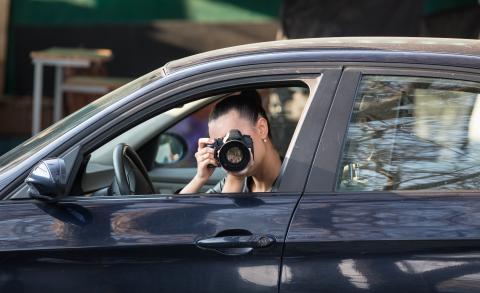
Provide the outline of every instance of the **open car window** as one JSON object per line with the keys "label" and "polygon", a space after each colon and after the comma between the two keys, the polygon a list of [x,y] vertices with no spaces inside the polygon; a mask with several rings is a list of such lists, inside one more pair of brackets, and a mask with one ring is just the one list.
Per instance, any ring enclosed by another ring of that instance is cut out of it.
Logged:
{"label": "open car window", "polygon": [[[106,195],[110,192],[114,176],[112,154],[116,145],[123,143],[130,145],[139,155],[148,172],[156,193],[171,194],[185,186],[194,176],[196,171],[196,160],[194,156],[198,146],[198,139],[202,137],[208,137],[208,117],[215,103],[234,92],[228,92],[203,98],[166,111],[130,129],[93,151],[80,180],[82,193],[89,196]],[[297,82],[295,86],[282,86],[256,89],[261,97],[262,103],[270,122],[273,143],[279,152],[280,156],[284,157],[309,95],[308,86],[300,86]],[[212,187],[226,175],[221,168],[216,168],[215,172],[202,191]]]}
{"label": "open car window", "polygon": [[[261,96],[263,108],[266,110],[270,123],[273,143],[279,152],[281,157],[284,157],[293,134],[308,98],[308,88],[298,87],[286,87],[259,89],[258,91]],[[159,167],[172,168],[196,168],[196,161],[194,155],[197,149],[197,143],[199,138],[208,137],[208,117],[216,102],[212,102],[182,119],[164,132],[173,136],[183,138],[187,144],[187,151],[184,155],[179,153],[180,148],[175,140],[160,136],[156,155],[154,160],[151,161],[152,164],[151,168]]]}

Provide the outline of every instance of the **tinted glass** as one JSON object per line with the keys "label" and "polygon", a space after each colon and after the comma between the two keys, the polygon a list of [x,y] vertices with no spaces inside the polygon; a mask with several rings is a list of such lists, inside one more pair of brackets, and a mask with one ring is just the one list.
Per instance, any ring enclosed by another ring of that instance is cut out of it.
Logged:
{"label": "tinted glass", "polygon": [[468,190],[480,188],[480,97],[480,87],[479,83],[442,79],[386,76],[365,76],[362,81],[356,98],[343,152],[336,190],[376,191],[385,190],[420,190],[424,189],[447,190]]}

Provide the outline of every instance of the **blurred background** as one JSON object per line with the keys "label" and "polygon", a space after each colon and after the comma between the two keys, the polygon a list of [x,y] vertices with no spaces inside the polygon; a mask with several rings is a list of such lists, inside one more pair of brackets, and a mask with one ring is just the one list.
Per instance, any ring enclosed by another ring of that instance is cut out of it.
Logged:
{"label": "blurred background", "polygon": [[[437,37],[479,38],[480,0],[356,0],[121,0],[0,0],[0,155],[32,135],[32,112],[34,81],[44,86],[36,91],[40,98],[41,128],[45,128],[54,121],[53,105],[56,94],[61,96],[61,113],[56,113],[56,118],[67,115],[109,91],[135,78],[160,67],[171,60],[214,49],[248,43],[290,38],[349,36],[414,36]],[[54,84],[62,84],[62,91],[58,93]],[[35,63],[41,72],[35,73]]]}

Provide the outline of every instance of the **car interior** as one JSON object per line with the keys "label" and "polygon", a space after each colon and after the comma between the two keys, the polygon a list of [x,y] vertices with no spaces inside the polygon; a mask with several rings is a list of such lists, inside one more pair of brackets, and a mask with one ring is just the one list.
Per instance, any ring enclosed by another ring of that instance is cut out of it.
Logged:
{"label": "car interior", "polygon": [[[196,161],[194,155],[197,149],[198,138],[208,137],[208,116],[215,103],[234,92],[230,91],[204,97],[169,110],[155,116],[131,128],[103,144],[87,155],[74,186],[74,195],[91,196],[103,196],[133,194],[174,194],[181,190],[194,176],[196,172]],[[274,143],[283,158],[286,154],[289,144],[308,98],[309,92],[307,87],[297,83],[291,86],[287,85],[272,87],[258,87],[254,89],[261,95],[263,105],[269,119]],[[227,174],[220,168],[216,168],[208,183],[203,187],[202,193],[216,184]]]}

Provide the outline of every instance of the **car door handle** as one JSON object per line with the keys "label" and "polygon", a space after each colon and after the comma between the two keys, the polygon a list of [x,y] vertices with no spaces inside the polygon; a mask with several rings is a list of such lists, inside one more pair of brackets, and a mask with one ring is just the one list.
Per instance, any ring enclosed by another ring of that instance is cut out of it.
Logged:
{"label": "car door handle", "polygon": [[239,248],[263,248],[268,247],[275,243],[275,237],[268,235],[247,235],[245,236],[229,236],[215,237],[199,240],[195,243],[201,248],[214,249]]}

